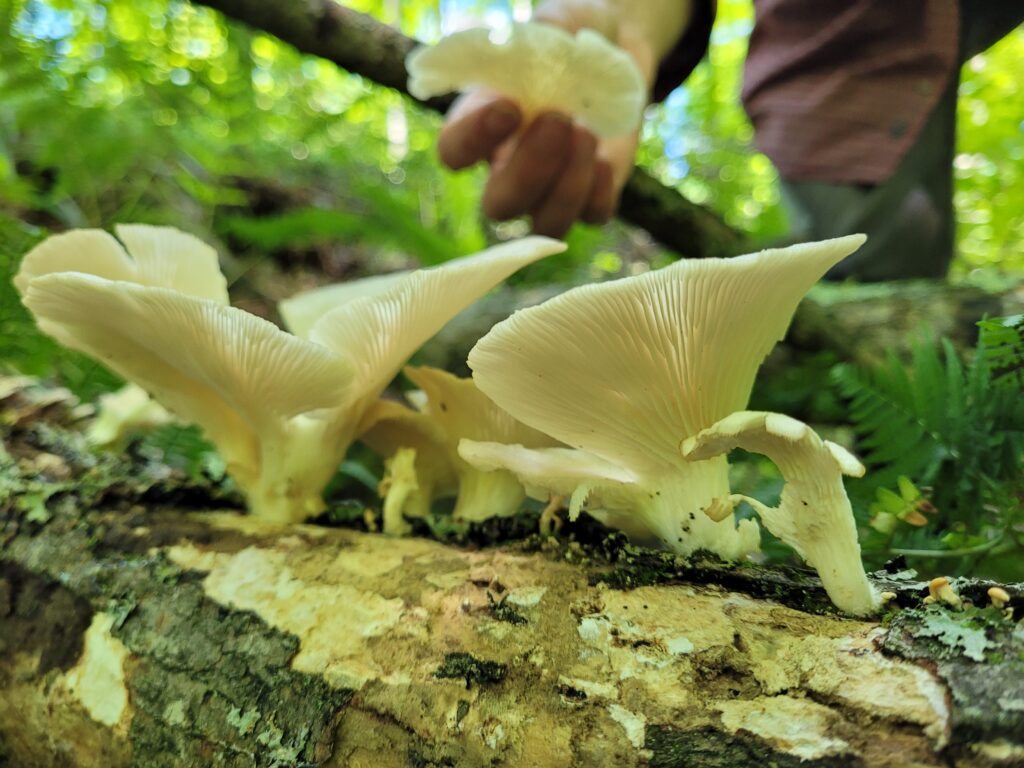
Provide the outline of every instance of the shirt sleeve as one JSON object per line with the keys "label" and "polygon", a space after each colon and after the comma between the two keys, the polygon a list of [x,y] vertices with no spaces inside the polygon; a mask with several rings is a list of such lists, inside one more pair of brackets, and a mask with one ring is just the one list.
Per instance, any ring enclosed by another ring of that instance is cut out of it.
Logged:
{"label": "shirt sleeve", "polygon": [[660,64],[653,88],[653,96],[656,101],[661,101],[690,75],[707,52],[709,46],[710,34],[716,11],[716,0],[694,0],[693,15],[690,23],[678,42]]}

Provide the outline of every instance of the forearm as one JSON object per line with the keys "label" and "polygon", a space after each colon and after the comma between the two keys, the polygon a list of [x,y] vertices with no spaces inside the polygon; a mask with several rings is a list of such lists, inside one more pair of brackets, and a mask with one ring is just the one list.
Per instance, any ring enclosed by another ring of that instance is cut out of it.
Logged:
{"label": "forearm", "polygon": [[534,15],[535,19],[549,22],[573,31],[585,27],[595,29],[631,53],[638,64],[648,83],[653,84],[659,64],[680,39],[690,22],[692,16],[693,0],[545,0],[537,8]]}

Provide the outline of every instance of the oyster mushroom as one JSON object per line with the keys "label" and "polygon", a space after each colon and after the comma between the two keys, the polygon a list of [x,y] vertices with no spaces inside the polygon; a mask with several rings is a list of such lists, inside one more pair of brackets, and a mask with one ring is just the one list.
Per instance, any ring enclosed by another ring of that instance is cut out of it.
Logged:
{"label": "oyster mushroom", "polygon": [[[373,422],[361,439],[384,456],[396,456],[404,448],[414,448],[417,482],[421,493],[404,495],[410,517],[424,516],[432,499],[448,495],[458,495],[452,517],[458,522],[479,521],[492,517],[514,515],[527,495],[520,480],[506,469],[474,466],[459,456],[459,443],[464,439],[489,440],[520,443],[535,447],[555,446],[557,441],[515,420],[482,394],[471,379],[461,378],[440,369],[410,366],[405,368],[406,377],[420,388],[410,397],[416,410],[383,400],[367,414],[365,423]],[[404,486],[392,484],[388,489],[405,494]]]}
{"label": "oyster mushroom", "polygon": [[478,86],[483,86],[516,102],[522,111],[524,126],[543,111],[556,111],[571,115],[584,127],[601,137],[612,137],[626,134],[638,128],[647,99],[647,87],[640,69],[629,54],[592,29],[581,29],[574,34],[543,22],[514,23],[507,34],[483,28],[468,29],[448,36],[435,45],[418,47],[406,58],[410,93],[421,99]]}
{"label": "oyster mushroom", "polygon": [[704,547],[727,559],[736,559],[759,548],[758,527],[752,520],[736,522],[731,511],[715,521],[704,512],[730,495],[725,456],[688,462],[679,451],[680,442],[746,406],[756,371],[771,348],[783,335],[803,294],[832,266],[864,243],[864,236],[856,235],[726,259],[685,260],[643,275],[574,289],[538,306],[520,311],[496,326],[472,350],[468,360],[479,389],[518,420],[571,446],[574,452],[463,443],[461,456],[482,466],[504,466],[518,475],[530,491],[569,496],[577,507],[684,555]]}
{"label": "oyster mushroom", "polygon": [[357,434],[365,412],[411,353],[462,309],[521,266],[564,249],[562,244],[539,237],[513,242],[430,269],[410,273],[382,290],[372,290],[327,312],[307,329],[308,339],[291,335],[262,319],[229,306],[214,251],[191,236],[169,228],[130,226],[116,229],[128,252],[113,237],[91,229],[49,238],[27,254],[14,283],[42,329],[68,347],[90,354],[145,390],[182,420],[198,424],[220,452],[255,516],[275,522],[297,522],[324,509],[321,493]]}
{"label": "oyster mushroom", "polygon": [[770,507],[751,497],[734,494],[719,499],[705,513],[717,520],[729,515],[735,503],[745,501],[753,507],[768,530],[798,553],[817,572],[831,601],[842,610],[855,615],[869,614],[881,604],[880,594],[868,581],[863,568],[854,515],[842,481],[843,474],[859,477],[864,474],[864,466],[841,446],[821,438],[805,424],[783,414],[741,411],[730,415],[684,441],[680,449],[687,460],[700,461],[723,455],[736,447],[768,456],[780,470],[785,481],[778,506]]}

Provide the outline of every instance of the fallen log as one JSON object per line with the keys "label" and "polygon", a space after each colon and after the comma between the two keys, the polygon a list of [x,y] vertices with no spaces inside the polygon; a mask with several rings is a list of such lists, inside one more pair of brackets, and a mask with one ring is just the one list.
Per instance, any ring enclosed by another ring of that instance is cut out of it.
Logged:
{"label": "fallen log", "polygon": [[582,540],[530,538],[474,548],[314,525],[269,528],[234,512],[189,512],[198,505],[224,505],[214,492],[184,480],[150,456],[91,454],[59,423],[75,415],[37,393],[27,402],[6,400],[0,472],[0,757],[15,766],[679,766],[1013,766],[1024,761],[1024,637],[1011,613],[1024,605],[1020,586],[1008,585],[1011,612],[987,604],[987,583],[957,582],[967,610],[922,605],[927,586],[907,573],[878,574],[879,587],[894,592],[885,617],[855,621],[833,613],[813,576],[801,570],[729,565],[699,557],[689,561],[625,545],[619,534]]}

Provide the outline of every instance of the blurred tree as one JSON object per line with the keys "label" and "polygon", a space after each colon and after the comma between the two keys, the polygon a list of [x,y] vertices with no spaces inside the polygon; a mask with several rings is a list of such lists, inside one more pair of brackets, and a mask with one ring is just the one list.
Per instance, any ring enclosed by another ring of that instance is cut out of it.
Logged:
{"label": "blurred tree", "polygon": [[[99,225],[127,219],[172,222],[195,230],[227,235],[259,252],[263,242],[286,248],[338,242],[433,263],[481,246],[485,232],[477,211],[479,176],[441,172],[432,150],[437,120],[393,94],[314,58],[302,56],[269,36],[253,33],[198,5],[175,0],[3,0],[0,4],[0,108],[0,207],[52,227]],[[772,165],[750,148],[751,129],[738,103],[740,68],[752,19],[750,0],[722,0],[708,61],[665,104],[651,109],[640,159],[657,177],[723,213],[726,220],[764,242],[785,233]],[[1024,62],[1024,32],[1019,30],[990,51],[970,62],[964,74],[957,190],[962,255],[956,273],[983,266],[1018,272],[1024,267],[1024,220],[1020,161],[1024,146],[1015,74]],[[530,2],[481,0],[361,0],[348,4],[428,40],[470,22],[498,23],[526,12]],[[246,223],[249,196],[239,192],[239,179],[272,179],[279,186],[303,192],[285,210],[265,212],[257,227]],[[591,262],[589,253],[569,260],[570,271]]]}

